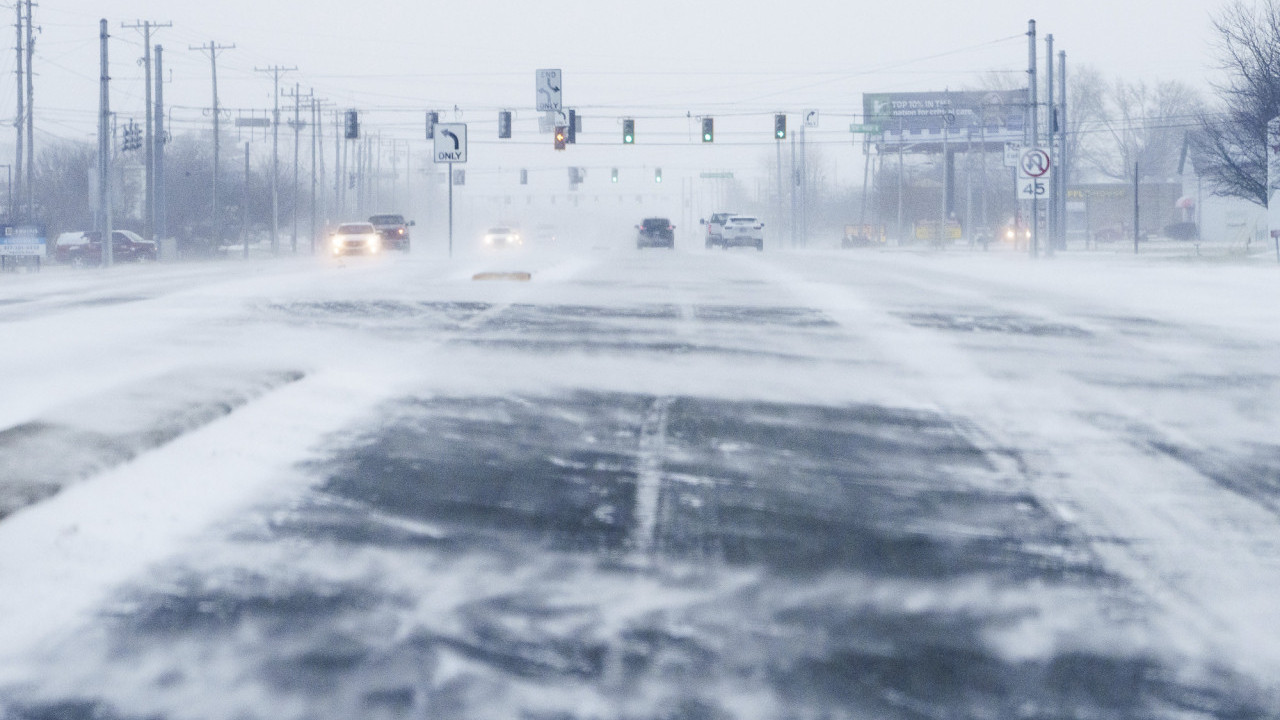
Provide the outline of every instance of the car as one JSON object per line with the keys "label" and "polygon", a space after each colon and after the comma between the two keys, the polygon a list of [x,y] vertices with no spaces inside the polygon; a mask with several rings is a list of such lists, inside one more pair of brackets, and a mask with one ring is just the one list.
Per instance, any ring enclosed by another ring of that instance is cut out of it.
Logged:
{"label": "car", "polygon": [[519,246],[523,245],[523,239],[517,229],[509,226],[495,226],[488,229],[483,237],[483,243],[485,247],[490,248],[499,249]]}
{"label": "car", "polygon": [[724,248],[739,246],[754,246],[758,250],[763,250],[764,242],[763,231],[764,223],[754,216],[731,216],[724,222],[722,234],[722,243]]}
{"label": "car", "polygon": [[370,217],[369,221],[380,235],[382,248],[389,250],[398,250],[409,253],[410,247],[410,234],[408,228],[415,225],[413,220],[406,221],[403,215],[395,214],[378,214]]}
{"label": "car", "polygon": [[[103,248],[101,231],[70,231],[61,233],[56,239],[53,254],[53,261],[78,266],[94,266],[101,265],[103,261]],[[158,244],[154,241],[145,240],[138,234],[128,230],[112,230],[112,262],[137,262],[156,261],[159,255]]]}
{"label": "car", "polygon": [[1028,247],[1032,234],[1031,228],[1022,224],[1017,221],[1011,221],[1003,226],[998,234],[1002,242],[1012,246],[1016,249],[1020,249]]}
{"label": "car", "polygon": [[709,249],[717,245],[723,246],[723,224],[730,218],[739,213],[721,212],[712,214],[709,219],[700,220],[700,224],[706,225],[705,247]]}
{"label": "car", "polygon": [[381,236],[371,222],[350,222],[339,224],[337,228],[330,233],[330,243],[331,251],[334,256],[349,254],[378,254],[382,248]]}
{"label": "car", "polygon": [[645,218],[640,225],[635,226],[638,232],[636,240],[637,248],[654,247],[661,247],[674,248],[674,232],[675,226],[671,224],[670,219],[659,217]]}
{"label": "car", "polygon": [[540,224],[535,227],[534,238],[539,244],[547,243],[547,244],[555,242],[558,238],[558,234],[556,226],[549,224]]}

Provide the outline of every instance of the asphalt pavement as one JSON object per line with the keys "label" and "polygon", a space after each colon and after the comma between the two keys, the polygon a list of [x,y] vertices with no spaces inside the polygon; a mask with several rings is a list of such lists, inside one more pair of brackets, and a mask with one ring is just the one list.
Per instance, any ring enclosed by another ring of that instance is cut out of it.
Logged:
{"label": "asphalt pavement", "polygon": [[[0,286],[1,327],[32,341],[14,346],[0,430],[0,719],[114,720],[200,718],[526,718],[531,720],[797,718],[1271,718],[1280,716],[1280,445],[1269,436],[1280,401],[1280,332],[1240,314],[1219,322],[1204,303],[1231,307],[1256,268],[1208,269],[1222,280],[1185,283],[1187,267],[1087,258],[1038,263],[1005,253],[627,251],[595,248],[491,256],[312,259],[51,273]],[[529,271],[527,282],[474,282],[480,271]]]}

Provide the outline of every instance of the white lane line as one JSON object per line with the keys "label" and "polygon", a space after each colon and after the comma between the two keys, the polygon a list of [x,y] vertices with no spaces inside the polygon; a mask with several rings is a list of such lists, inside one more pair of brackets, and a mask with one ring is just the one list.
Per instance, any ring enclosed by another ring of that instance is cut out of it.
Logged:
{"label": "white lane line", "polygon": [[646,556],[651,554],[657,545],[656,531],[658,520],[658,511],[666,443],[666,428],[670,407],[674,399],[670,397],[662,397],[654,400],[644,418],[639,441],[635,515],[635,527],[632,544],[636,551]]}

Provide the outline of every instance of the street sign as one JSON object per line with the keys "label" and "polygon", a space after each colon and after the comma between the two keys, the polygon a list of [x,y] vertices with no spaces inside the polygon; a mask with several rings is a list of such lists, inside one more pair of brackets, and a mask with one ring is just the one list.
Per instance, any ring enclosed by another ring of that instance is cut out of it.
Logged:
{"label": "street sign", "polygon": [[234,123],[236,127],[256,127],[267,128],[271,126],[271,118],[265,117],[237,117]]}
{"label": "street sign", "polygon": [[559,111],[562,107],[562,71],[558,69],[537,69],[536,74],[536,110],[541,111]]}
{"label": "street sign", "polygon": [[882,132],[882,128],[879,124],[856,123],[852,123],[849,128],[851,133],[878,134]]}
{"label": "street sign", "polygon": [[1051,163],[1049,151],[1043,148],[1027,148],[1022,151],[1019,161],[1018,168],[1020,179],[1036,179],[1048,182],[1051,176]]}
{"label": "street sign", "polygon": [[721,171],[719,172],[700,172],[700,179],[734,179],[734,172]]}
{"label": "street sign", "polygon": [[819,125],[819,111],[815,109],[811,109],[804,112],[804,123],[805,127],[817,128]]}
{"label": "street sign", "polygon": [[435,129],[433,158],[435,163],[467,163],[467,127],[465,123],[439,123]]}
{"label": "street sign", "polygon": [[1025,179],[1019,179],[1017,186],[1018,190],[1017,194],[1017,198],[1021,200],[1033,200],[1044,199],[1048,198],[1049,184],[1044,178],[1029,178]]}
{"label": "street sign", "polygon": [[1010,168],[1015,168],[1019,166],[1022,153],[1022,145],[1018,142],[1006,142],[1004,146],[1004,166]]}

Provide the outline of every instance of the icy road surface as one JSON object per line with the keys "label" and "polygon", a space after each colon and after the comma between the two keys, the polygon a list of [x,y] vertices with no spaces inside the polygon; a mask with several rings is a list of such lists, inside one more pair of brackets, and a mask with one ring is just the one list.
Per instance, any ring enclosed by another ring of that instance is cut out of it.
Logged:
{"label": "icy road surface", "polygon": [[[0,719],[65,720],[444,718],[467,720],[934,718],[1275,718],[1280,712],[1280,276],[1274,265],[1230,266],[1100,255],[1035,262],[1008,253],[591,251],[445,259],[434,255],[64,270],[0,278]],[[533,272],[528,283],[471,281],[483,270]]]}

